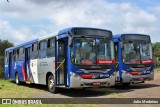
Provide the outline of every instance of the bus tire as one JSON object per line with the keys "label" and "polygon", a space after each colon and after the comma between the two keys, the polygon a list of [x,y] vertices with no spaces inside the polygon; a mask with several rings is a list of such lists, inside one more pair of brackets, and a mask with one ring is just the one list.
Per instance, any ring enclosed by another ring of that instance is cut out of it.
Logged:
{"label": "bus tire", "polygon": [[49,92],[53,93],[57,93],[58,92],[58,88],[57,88],[55,83],[55,79],[53,75],[51,75],[48,77],[48,81],[47,84]]}
{"label": "bus tire", "polygon": [[123,86],[128,86],[132,83],[122,83]]}
{"label": "bus tire", "polygon": [[15,78],[15,83],[18,85],[20,85],[20,82],[19,75],[20,74],[16,73]]}
{"label": "bus tire", "polygon": [[84,87],[81,89],[84,91],[87,89]]}

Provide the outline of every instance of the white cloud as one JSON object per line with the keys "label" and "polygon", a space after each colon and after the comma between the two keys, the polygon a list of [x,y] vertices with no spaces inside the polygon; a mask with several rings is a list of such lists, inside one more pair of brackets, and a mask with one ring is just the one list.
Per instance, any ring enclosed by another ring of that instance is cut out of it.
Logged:
{"label": "white cloud", "polygon": [[132,12],[127,12],[125,17],[126,23],[126,27],[122,30],[128,32],[133,31],[139,33],[137,32],[141,33],[145,33],[147,30],[148,29],[153,26],[153,22],[154,24],[157,20],[157,18],[153,15],[146,12],[142,10],[136,10]]}
{"label": "white cloud", "polygon": [[[63,0],[57,1],[45,0],[14,0],[9,3],[3,3],[0,9],[0,15],[3,19],[0,18],[0,29],[1,27],[0,34],[6,35],[1,39],[7,39],[11,40],[16,43],[22,42],[35,37],[39,35],[57,32],[62,29],[68,27],[74,26],[95,27],[107,29],[112,30],[114,34],[119,33],[129,33],[127,32],[136,33],[143,33],[151,35],[153,42],[160,41],[157,39],[160,25],[159,26],[160,20],[160,14],[159,16],[160,11],[160,7],[149,7],[145,10],[129,2],[124,3],[108,2],[105,0],[84,0],[78,1],[74,0],[68,1]],[[25,25],[18,25],[20,26],[12,25],[9,21],[13,19],[16,20],[22,20],[26,22],[35,22],[42,19],[49,20],[50,24],[42,22],[33,23],[31,26]],[[33,30],[33,28],[36,29],[36,34]]]}
{"label": "white cloud", "polygon": [[0,20],[0,39],[8,40],[16,44],[18,44],[26,40],[28,40],[28,35],[30,39],[32,36],[30,35],[32,35],[29,29],[24,27],[25,28],[17,29],[13,28],[8,21]]}

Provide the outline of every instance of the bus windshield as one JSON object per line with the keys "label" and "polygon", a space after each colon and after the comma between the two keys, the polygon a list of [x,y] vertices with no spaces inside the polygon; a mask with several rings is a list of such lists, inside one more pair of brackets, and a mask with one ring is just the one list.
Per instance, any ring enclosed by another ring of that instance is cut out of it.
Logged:
{"label": "bus windshield", "polygon": [[145,60],[150,61],[148,60],[152,60],[152,50],[151,43],[147,43],[143,42],[145,43],[141,42],[142,43],[136,42],[125,42],[124,41],[122,50],[123,62],[125,62],[127,64],[138,64]]}
{"label": "bus windshield", "polygon": [[114,63],[113,42],[112,40],[108,40],[105,38],[93,38],[89,37],[79,38],[77,37],[73,39],[73,46],[71,48],[71,59],[74,64],[87,65],[105,64],[110,64]]}
{"label": "bus windshield", "polygon": [[140,43],[141,51],[140,49],[141,56],[141,60],[145,60],[152,59],[152,47],[151,43],[142,43],[141,45]]}

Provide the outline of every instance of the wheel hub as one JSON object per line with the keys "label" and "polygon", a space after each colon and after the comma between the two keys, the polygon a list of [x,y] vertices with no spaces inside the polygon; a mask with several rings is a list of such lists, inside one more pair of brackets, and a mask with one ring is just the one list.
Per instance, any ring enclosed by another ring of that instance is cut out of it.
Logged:
{"label": "wheel hub", "polygon": [[54,84],[54,82],[52,78],[50,81],[49,87],[50,85],[50,88],[53,88]]}

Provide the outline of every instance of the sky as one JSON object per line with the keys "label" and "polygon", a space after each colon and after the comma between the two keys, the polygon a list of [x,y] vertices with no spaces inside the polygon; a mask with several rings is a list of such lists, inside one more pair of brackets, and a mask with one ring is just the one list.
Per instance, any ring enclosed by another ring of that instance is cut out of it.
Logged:
{"label": "sky", "polygon": [[147,34],[151,36],[151,42],[160,42],[160,33],[159,35],[160,27],[160,0],[9,0],[9,2],[6,0],[0,0],[0,39],[4,40],[8,40],[16,45],[35,38],[41,37],[41,36],[53,33],[56,34],[60,30],[70,27],[87,27],[100,28],[104,29],[111,30],[113,34],[126,33],[134,33]]}

